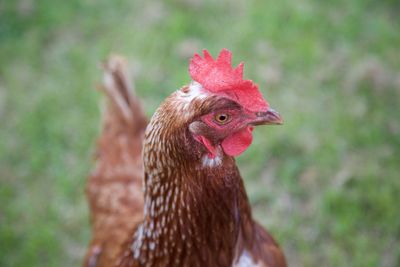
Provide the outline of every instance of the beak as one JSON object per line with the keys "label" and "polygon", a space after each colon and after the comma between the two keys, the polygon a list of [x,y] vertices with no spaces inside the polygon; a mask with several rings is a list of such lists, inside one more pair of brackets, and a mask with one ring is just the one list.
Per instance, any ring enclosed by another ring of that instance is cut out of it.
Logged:
{"label": "beak", "polygon": [[271,108],[270,108],[265,112],[257,112],[256,115],[257,116],[256,118],[251,124],[255,126],[260,125],[279,125],[283,124],[283,119],[279,113],[273,109]]}

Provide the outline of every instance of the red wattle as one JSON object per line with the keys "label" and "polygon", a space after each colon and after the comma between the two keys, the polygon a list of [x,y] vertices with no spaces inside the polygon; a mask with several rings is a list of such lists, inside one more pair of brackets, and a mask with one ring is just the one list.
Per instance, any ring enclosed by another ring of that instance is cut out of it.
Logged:
{"label": "red wattle", "polygon": [[246,128],[224,139],[224,140],[221,144],[224,151],[227,155],[232,156],[237,156],[244,152],[250,145],[252,142],[252,132],[253,128],[251,127],[246,127]]}

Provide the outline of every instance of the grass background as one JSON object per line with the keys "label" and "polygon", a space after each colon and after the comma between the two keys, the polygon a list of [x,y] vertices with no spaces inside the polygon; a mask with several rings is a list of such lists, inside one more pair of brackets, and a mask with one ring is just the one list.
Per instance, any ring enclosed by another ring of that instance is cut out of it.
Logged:
{"label": "grass background", "polygon": [[91,159],[99,124],[98,102],[102,97],[92,89],[102,75],[97,64],[113,51],[122,54],[131,62],[138,93],[143,99],[147,113],[151,115],[162,99],[189,80],[187,70],[188,58],[205,47],[215,56],[223,46],[232,50],[235,62],[246,61],[245,75],[257,82],[267,99],[285,118],[285,126],[257,128],[252,147],[238,159],[257,218],[270,229],[282,245],[291,266],[400,266],[400,5],[398,1],[347,0],[329,1],[296,0],[268,1],[227,1],[177,0],[173,1],[83,0],[56,1],[52,0],[2,0],[0,7],[0,266],[79,266],[89,238],[88,211],[83,191],[86,176],[92,165]]}

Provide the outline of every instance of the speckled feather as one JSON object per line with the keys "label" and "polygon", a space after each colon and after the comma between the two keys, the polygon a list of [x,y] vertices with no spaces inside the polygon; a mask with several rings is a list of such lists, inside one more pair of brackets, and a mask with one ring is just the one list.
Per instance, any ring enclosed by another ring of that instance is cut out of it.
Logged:
{"label": "speckled feather", "polygon": [[[167,98],[154,114],[147,128],[144,141],[142,135],[145,123],[141,114],[137,130],[133,125],[122,122],[121,112],[113,113],[116,101],[112,101],[107,111],[102,135],[99,139],[97,165],[88,182],[87,191],[91,206],[92,220],[94,237],[84,265],[89,267],[110,266],[130,267],[137,266],[190,266],[253,267],[257,266],[280,267],[286,266],[282,252],[271,236],[258,224],[252,218],[251,211],[241,176],[233,158],[220,153],[215,160],[205,159],[206,149],[193,139],[188,129],[189,122],[212,109],[222,101],[219,97],[207,95],[198,83],[194,82],[189,86],[184,87]],[[140,159],[142,139],[143,143],[144,189],[144,202],[139,181],[143,170]],[[132,112],[132,116],[137,116],[140,111],[137,107]],[[118,123],[111,121],[116,118]]]}

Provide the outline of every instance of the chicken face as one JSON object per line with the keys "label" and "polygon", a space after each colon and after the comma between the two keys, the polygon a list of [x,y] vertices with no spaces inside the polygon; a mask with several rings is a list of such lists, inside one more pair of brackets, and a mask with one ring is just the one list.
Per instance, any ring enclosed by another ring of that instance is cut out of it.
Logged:
{"label": "chicken face", "polygon": [[248,148],[252,141],[252,133],[254,126],[269,124],[282,124],[282,119],[277,112],[270,108],[266,111],[262,112],[256,112],[250,111],[241,106],[237,103],[224,97],[211,104],[210,110],[189,125],[189,130],[193,135],[194,139],[201,143],[207,149],[209,158],[215,158],[220,145],[224,153],[230,156],[236,156],[241,154]]}

